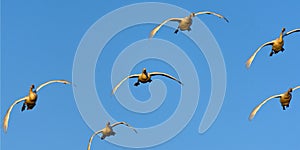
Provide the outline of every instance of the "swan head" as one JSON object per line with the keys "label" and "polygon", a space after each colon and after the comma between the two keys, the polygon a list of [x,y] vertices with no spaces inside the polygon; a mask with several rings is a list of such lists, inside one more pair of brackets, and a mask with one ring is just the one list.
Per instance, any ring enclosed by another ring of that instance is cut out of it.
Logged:
{"label": "swan head", "polygon": [[142,70],[143,73],[147,73],[146,68],[143,68],[143,72]]}
{"label": "swan head", "polygon": [[281,33],[285,32],[286,29],[283,27],[281,32],[283,32]]}
{"label": "swan head", "polygon": [[193,17],[195,17],[195,13],[193,11],[190,15],[191,19]]}
{"label": "swan head", "polygon": [[292,88],[289,88],[288,92],[290,93],[294,90]]}
{"label": "swan head", "polygon": [[108,121],[106,124],[106,126],[110,126],[110,122]]}
{"label": "swan head", "polygon": [[35,88],[36,87],[32,84],[30,87],[31,90]]}

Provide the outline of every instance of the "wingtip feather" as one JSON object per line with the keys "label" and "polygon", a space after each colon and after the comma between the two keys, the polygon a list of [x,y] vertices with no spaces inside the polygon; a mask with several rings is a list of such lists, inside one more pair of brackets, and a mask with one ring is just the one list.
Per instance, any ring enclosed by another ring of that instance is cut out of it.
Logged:
{"label": "wingtip feather", "polygon": [[246,62],[246,68],[249,69],[252,63],[254,57],[252,55]]}

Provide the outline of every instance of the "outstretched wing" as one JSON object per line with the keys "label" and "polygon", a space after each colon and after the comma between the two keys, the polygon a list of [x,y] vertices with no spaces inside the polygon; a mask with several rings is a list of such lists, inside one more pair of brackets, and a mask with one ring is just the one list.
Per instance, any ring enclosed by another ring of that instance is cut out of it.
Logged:
{"label": "outstretched wing", "polygon": [[8,109],[3,121],[3,128],[4,132],[7,132],[8,124],[10,116],[11,111],[15,105],[27,99],[27,95],[26,97],[24,97],[15,101],[9,108],[10,109]]}
{"label": "outstretched wing", "polygon": [[156,27],[150,32],[149,38],[152,38],[163,25],[169,21],[178,21],[179,22],[183,19],[181,18],[170,18],[164,21]]}
{"label": "outstretched wing", "polygon": [[204,12],[199,12],[195,13],[195,17],[196,15],[207,14],[213,15],[225,20],[227,22],[229,22],[229,20],[225,17],[223,15],[208,11],[202,11]]}
{"label": "outstretched wing", "polygon": [[249,118],[250,122],[254,117],[258,111],[261,107],[263,105],[270,100],[274,98],[279,98],[283,95],[281,94],[279,95],[275,95],[270,97],[266,99],[254,108],[250,114]]}
{"label": "outstretched wing", "polygon": [[96,136],[98,134],[102,133],[104,131],[100,130],[98,131],[97,131],[90,137],[87,150],[90,150],[91,143],[95,135]]}
{"label": "outstretched wing", "polygon": [[153,72],[149,73],[151,75],[149,76],[161,75],[167,77],[176,81],[180,84],[184,84],[183,83],[174,77],[168,74],[160,72]]}
{"label": "outstretched wing", "polygon": [[274,41],[270,41],[270,42],[265,43],[258,48],[254,53],[246,62],[246,67],[249,68],[250,68],[251,64],[252,64],[252,62],[254,59],[257,53],[264,47],[269,45],[273,45]]}
{"label": "outstretched wing", "polygon": [[118,125],[122,125],[121,124],[125,125],[130,128],[136,133],[137,133],[136,129],[129,125],[128,123],[124,122],[116,122],[118,123],[113,123],[115,124],[111,125],[112,128]]}
{"label": "outstretched wing", "polygon": [[299,89],[300,87],[300,86],[295,86],[297,87],[293,88],[293,91]]}
{"label": "outstretched wing", "polygon": [[53,83],[61,83],[66,84],[70,84],[72,83],[66,80],[51,80],[49,81],[48,81],[42,84],[37,87],[36,92],[37,92],[42,88],[47,85]]}
{"label": "outstretched wing", "polygon": [[295,32],[299,32],[300,31],[300,27],[299,29],[295,29],[285,33],[283,36],[284,37]]}
{"label": "outstretched wing", "polygon": [[138,78],[140,74],[133,74],[135,75],[131,75],[125,78],[114,87],[112,91],[112,94],[116,93],[115,92],[120,86],[123,82],[129,78]]}

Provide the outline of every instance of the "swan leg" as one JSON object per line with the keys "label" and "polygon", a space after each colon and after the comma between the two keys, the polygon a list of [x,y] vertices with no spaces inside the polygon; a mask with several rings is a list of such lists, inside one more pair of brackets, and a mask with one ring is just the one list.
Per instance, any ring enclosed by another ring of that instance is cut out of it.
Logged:
{"label": "swan leg", "polygon": [[174,33],[177,34],[179,30],[178,28],[177,28]]}
{"label": "swan leg", "polygon": [[115,136],[116,134],[116,132],[112,132],[111,135]]}
{"label": "swan leg", "polygon": [[136,86],[140,85],[139,81],[138,81],[133,85]]}
{"label": "swan leg", "polygon": [[189,26],[188,31],[191,31],[191,28]]}
{"label": "swan leg", "polygon": [[152,79],[148,79],[150,80],[147,82],[151,83],[152,81]]}
{"label": "swan leg", "polygon": [[270,54],[271,57],[274,53],[273,49]]}
{"label": "swan leg", "polygon": [[282,52],[286,49],[282,48],[281,52]]}
{"label": "swan leg", "polygon": [[285,106],[282,105],[284,111],[285,110],[286,110]]}

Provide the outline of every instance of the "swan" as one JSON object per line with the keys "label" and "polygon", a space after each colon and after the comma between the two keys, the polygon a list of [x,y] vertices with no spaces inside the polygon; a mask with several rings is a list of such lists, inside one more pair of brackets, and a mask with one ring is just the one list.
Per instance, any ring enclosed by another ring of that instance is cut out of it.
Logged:
{"label": "swan", "polygon": [[123,82],[129,78],[138,78],[138,81],[133,85],[135,86],[137,86],[141,83],[139,82],[143,83],[152,82],[151,77],[157,75],[161,75],[167,77],[176,81],[180,84],[182,84],[182,82],[178,80],[174,77],[168,74],[160,72],[155,72],[147,73],[146,68],[143,68],[142,73],[140,74],[135,74],[128,76],[125,78],[114,87],[112,91],[112,94],[116,93],[115,92]]}
{"label": "swan", "polygon": [[161,27],[165,24],[170,21],[175,21],[179,23],[178,27],[175,31],[174,33],[178,33],[179,29],[182,31],[188,30],[189,31],[191,30],[190,26],[192,25],[192,18],[198,15],[207,14],[213,15],[225,20],[227,22],[229,22],[228,19],[221,15],[213,12],[208,11],[204,11],[202,12],[192,13],[188,16],[183,18],[170,18],[166,20],[165,20],[151,31],[149,37],[150,38],[152,38]]}
{"label": "swan", "polygon": [[125,125],[130,128],[136,133],[138,132],[131,126],[128,123],[124,122],[118,122],[111,125],[110,126],[110,122],[107,122],[106,127],[100,130],[95,132],[90,138],[89,140],[88,147],[87,149],[90,150],[91,143],[95,135],[96,136],[98,134],[102,133],[101,140],[103,140],[107,137],[112,136],[110,135],[114,136],[116,134],[113,130],[113,126],[114,127],[118,125],[122,125],[121,124]]}
{"label": "swan", "polygon": [[8,124],[10,116],[11,111],[15,105],[23,101],[24,101],[21,111],[24,111],[26,108],[27,106],[27,110],[29,110],[33,109],[36,104],[37,99],[38,97],[37,92],[41,89],[47,85],[52,84],[50,83],[55,83],[72,84],[68,81],[64,80],[51,80],[39,85],[34,91],[35,86],[33,85],[30,86],[29,93],[28,95],[15,101],[9,108],[7,111],[3,121],[3,126],[4,132],[7,132]]}
{"label": "swan", "polygon": [[284,50],[283,45],[284,47],[284,42],[283,38],[286,36],[296,32],[299,32],[300,31],[300,27],[299,29],[295,29],[285,33],[284,35],[285,29],[286,28],[282,28],[282,30],[279,36],[280,37],[276,39],[265,43],[260,46],[254,53],[246,62],[246,67],[249,68],[250,68],[251,65],[257,53],[264,47],[270,45],[272,45],[272,50],[270,54],[271,57],[274,54],[276,54],[281,51],[283,52]]}
{"label": "swan", "polygon": [[249,118],[250,122],[254,117],[258,111],[261,107],[263,105],[270,100],[274,98],[280,98],[280,102],[282,106],[283,110],[285,110],[287,106],[288,107],[289,107],[289,103],[290,103],[292,97],[291,93],[297,89],[299,89],[300,87],[300,86],[298,86],[294,88],[289,88],[287,92],[280,94],[272,96],[268,98],[263,101],[258,105],[254,108],[250,114]]}

